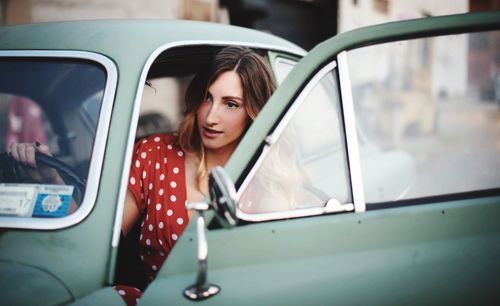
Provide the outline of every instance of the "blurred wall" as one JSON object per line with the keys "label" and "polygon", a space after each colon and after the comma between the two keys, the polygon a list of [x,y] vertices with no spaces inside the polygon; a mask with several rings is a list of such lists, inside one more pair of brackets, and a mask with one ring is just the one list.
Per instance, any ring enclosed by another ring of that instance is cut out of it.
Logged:
{"label": "blurred wall", "polygon": [[228,23],[227,11],[219,6],[218,0],[125,0],[0,0],[0,24],[7,25],[31,23],[68,20],[103,19],[134,19],[138,18],[151,19],[189,19]]}
{"label": "blurred wall", "polygon": [[469,10],[469,0],[442,0],[438,1],[432,0],[407,0],[403,1],[377,0],[339,0],[339,7],[338,31],[343,32],[364,26],[399,20],[419,18],[430,16],[464,13]]}

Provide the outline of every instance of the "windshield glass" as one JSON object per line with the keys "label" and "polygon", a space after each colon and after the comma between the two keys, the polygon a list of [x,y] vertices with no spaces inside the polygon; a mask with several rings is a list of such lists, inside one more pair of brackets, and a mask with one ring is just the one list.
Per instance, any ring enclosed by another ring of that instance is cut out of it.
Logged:
{"label": "windshield glass", "polygon": [[106,80],[106,72],[102,66],[88,60],[62,58],[28,58],[2,57],[0,61],[0,216],[34,217],[39,218],[66,216],[77,209],[83,200],[91,157]]}

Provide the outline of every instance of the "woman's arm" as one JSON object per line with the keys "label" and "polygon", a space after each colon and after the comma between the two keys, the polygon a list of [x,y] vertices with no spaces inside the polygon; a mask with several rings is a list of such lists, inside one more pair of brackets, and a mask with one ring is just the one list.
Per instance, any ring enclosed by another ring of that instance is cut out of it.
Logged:
{"label": "woman's arm", "polygon": [[137,202],[132,192],[128,189],[127,188],[127,192],[125,202],[123,215],[122,222],[122,232],[123,236],[126,236],[137,220],[139,218],[140,212],[138,208]]}

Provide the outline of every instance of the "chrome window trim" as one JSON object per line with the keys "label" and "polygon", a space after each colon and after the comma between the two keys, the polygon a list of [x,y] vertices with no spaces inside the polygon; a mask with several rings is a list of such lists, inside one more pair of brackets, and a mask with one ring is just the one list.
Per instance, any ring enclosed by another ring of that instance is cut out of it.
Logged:
{"label": "chrome window trim", "polygon": [[108,58],[100,54],[84,51],[62,51],[56,50],[52,51],[24,50],[10,50],[8,51],[0,51],[0,57],[25,57],[41,59],[48,58],[80,59],[89,60],[101,65],[105,69],[106,77],[106,82],[104,88],[104,92],[94,142],[89,169],[89,175],[87,179],[86,189],[83,200],[79,208],[73,213],[67,216],[58,218],[31,218],[0,216],[0,227],[5,228],[20,228],[25,229],[48,230],[62,229],[77,224],[83,220],[88,216],[95,204],[97,196],[100,179],[101,175],[90,175],[90,173],[101,173],[104,157],[105,147],[107,140],[111,115],[113,107],[118,75],[116,66],[114,62]]}
{"label": "chrome window trim", "polygon": [[[300,93],[272,133],[266,137],[264,147],[262,152],[237,192],[237,201],[238,201],[257,171],[271,149],[272,145],[277,141],[297,111],[302,105],[309,94],[323,77],[337,68],[337,63],[332,61],[315,74]],[[284,219],[319,215],[331,212],[350,211],[354,210],[354,206],[351,202],[339,205],[333,209],[329,209],[325,207],[314,207],[295,210],[255,214],[247,214],[236,208],[236,217],[242,220],[254,222]]]}
{"label": "chrome window trim", "polygon": [[352,93],[351,80],[349,74],[349,67],[347,64],[347,51],[343,51],[336,56],[337,57],[340,87],[340,94],[342,98],[342,109],[344,117],[344,129],[346,134],[347,146],[347,156],[350,174],[352,196],[354,204],[354,211],[359,213],[366,211],[365,194],[363,186],[363,180],[361,174],[361,162],[359,152],[358,134],[356,130],[356,118],[354,112],[354,105],[352,97]]}
{"label": "chrome window trim", "polygon": [[336,207],[333,209],[326,208],[325,206],[320,206],[308,208],[298,209],[293,210],[289,211],[264,213],[260,214],[247,214],[238,210],[237,211],[237,218],[243,220],[253,222],[257,222],[275,220],[287,219],[304,217],[317,216],[322,215],[327,213],[346,212],[354,210],[354,205],[351,203],[346,203]]}
{"label": "chrome window trim", "polygon": [[112,247],[117,247],[120,239],[121,227],[124,205],[128,183],[128,176],[130,168],[132,156],[133,146],[135,139],[136,132],[144,86],[148,72],[155,59],[163,52],[174,47],[189,46],[225,46],[236,45],[272,51],[284,52],[301,56],[305,56],[307,52],[302,50],[297,50],[290,48],[278,46],[271,44],[252,43],[241,41],[211,40],[189,40],[185,41],[179,41],[162,45],[152,52],[147,59],[143,67],[139,80],[138,87],[134,101],[134,106],[130,126],[136,128],[130,128],[127,143],[124,163],[122,169],[117,208],[114,223],[112,242]]}
{"label": "chrome window trim", "polygon": [[354,110],[351,85],[347,60],[347,52],[343,51],[337,55],[338,68],[340,87],[342,102],[342,107],[344,119],[344,127],[346,135],[348,159],[348,165],[350,173],[351,187],[355,211],[357,213],[366,211],[366,205],[365,201],[360,158],[359,149],[359,144],[357,136],[356,121]]}

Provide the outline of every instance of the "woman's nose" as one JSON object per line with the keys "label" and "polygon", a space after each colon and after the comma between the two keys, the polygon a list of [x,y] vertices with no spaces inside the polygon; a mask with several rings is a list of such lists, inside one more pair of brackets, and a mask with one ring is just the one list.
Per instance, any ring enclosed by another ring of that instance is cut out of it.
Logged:
{"label": "woman's nose", "polygon": [[219,116],[218,111],[219,113],[219,108],[217,104],[215,102],[211,104],[207,112],[206,117],[206,123],[209,125],[214,125],[218,123],[219,121]]}

